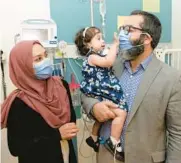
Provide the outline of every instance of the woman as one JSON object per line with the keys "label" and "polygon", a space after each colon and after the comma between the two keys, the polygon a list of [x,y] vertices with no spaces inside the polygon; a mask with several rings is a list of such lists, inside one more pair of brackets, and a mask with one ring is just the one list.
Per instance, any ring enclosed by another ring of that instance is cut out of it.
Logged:
{"label": "woman", "polygon": [[[75,123],[76,119],[67,82],[57,77],[52,77],[52,68],[50,59],[48,58],[45,50],[39,42],[35,41],[22,41],[15,46],[11,51],[9,65],[10,77],[13,83],[17,88],[17,90],[13,91],[5,101],[2,106],[1,113],[1,124],[2,128],[7,127],[9,149],[12,155],[18,157],[20,163],[63,163],[67,162],[72,163],[77,163],[73,146],[71,139],[76,136],[78,129]],[[68,154],[68,158],[65,158],[66,154]]]}

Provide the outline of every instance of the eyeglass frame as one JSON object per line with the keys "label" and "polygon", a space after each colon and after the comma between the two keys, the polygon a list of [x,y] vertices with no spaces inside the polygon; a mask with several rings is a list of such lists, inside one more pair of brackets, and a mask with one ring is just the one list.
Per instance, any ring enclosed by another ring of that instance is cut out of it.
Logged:
{"label": "eyeglass frame", "polygon": [[[141,28],[135,27],[131,25],[124,25],[126,26],[121,26],[119,27],[119,31],[124,30],[124,32],[127,36],[130,32],[131,27],[133,29],[134,29],[138,30],[142,32],[146,32],[147,33],[151,36],[151,34],[145,30]],[[125,30],[126,27],[128,27],[128,30]]]}

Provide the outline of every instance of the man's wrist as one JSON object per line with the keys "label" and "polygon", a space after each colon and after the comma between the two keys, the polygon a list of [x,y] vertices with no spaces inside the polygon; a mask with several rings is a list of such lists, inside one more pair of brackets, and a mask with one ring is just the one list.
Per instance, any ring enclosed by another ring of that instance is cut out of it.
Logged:
{"label": "man's wrist", "polygon": [[89,113],[90,117],[94,120],[96,120],[94,113],[94,111],[93,107],[92,107]]}

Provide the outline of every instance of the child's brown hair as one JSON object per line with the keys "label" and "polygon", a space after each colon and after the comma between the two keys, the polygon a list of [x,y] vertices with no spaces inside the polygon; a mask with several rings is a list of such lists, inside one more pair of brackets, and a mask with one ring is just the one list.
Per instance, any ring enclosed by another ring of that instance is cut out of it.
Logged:
{"label": "child's brown hair", "polygon": [[75,39],[75,41],[74,41],[78,51],[80,55],[85,56],[87,56],[85,55],[89,52],[90,48],[87,45],[92,39],[96,34],[101,32],[99,28],[93,26],[91,27],[84,28],[77,32]]}

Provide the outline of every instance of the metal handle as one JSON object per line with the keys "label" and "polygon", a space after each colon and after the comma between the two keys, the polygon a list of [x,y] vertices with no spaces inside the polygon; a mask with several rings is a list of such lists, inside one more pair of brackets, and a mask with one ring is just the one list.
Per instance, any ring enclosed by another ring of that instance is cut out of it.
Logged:
{"label": "metal handle", "polygon": [[23,21],[28,24],[50,24],[54,22],[52,20],[40,19],[30,19]]}

